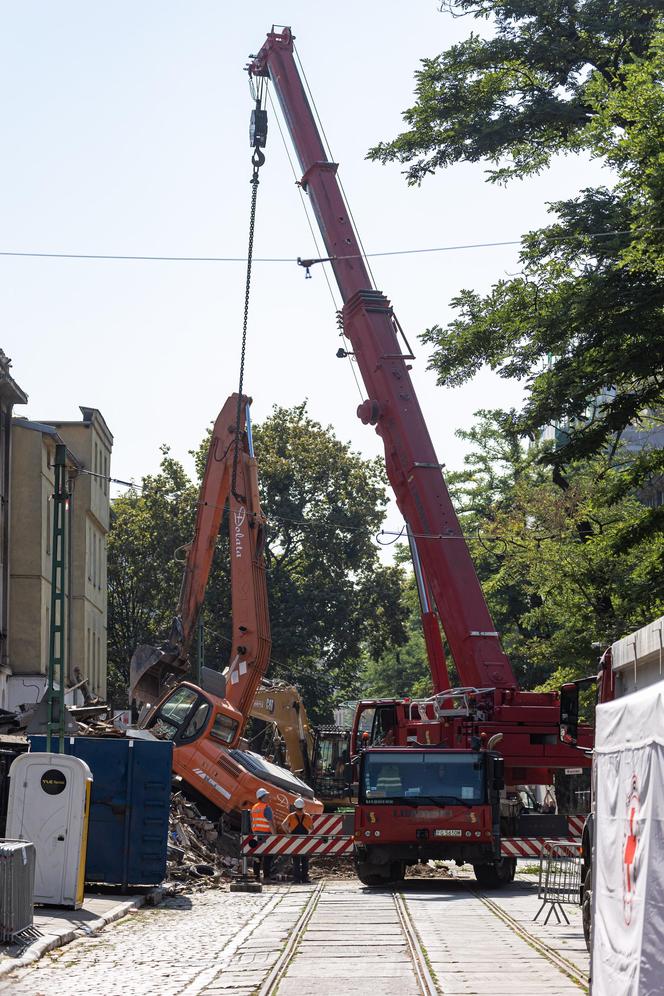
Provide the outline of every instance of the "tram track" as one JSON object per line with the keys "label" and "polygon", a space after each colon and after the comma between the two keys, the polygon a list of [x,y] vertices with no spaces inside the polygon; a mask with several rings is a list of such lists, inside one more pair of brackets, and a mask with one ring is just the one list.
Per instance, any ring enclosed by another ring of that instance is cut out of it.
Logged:
{"label": "tram track", "polygon": [[305,904],[295,925],[289,936],[287,941],[278,958],[262,985],[258,990],[258,996],[269,996],[277,992],[280,983],[296,953],[299,944],[317,907],[324,889],[325,882],[321,881],[313,891]]}
{"label": "tram track", "polygon": [[[325,891],[326,881],[322,881],[312,893],[305,904],[295,925],[282,951],[267,977],[257,991],[257,996],[274,996],[293,962],[298,956],[307,957],[302,953],[301,945]],[[390,897],[394,905],[395,918],[394,922],[400,929],[408,961],[404,958],[404,965],[410,963],[413,973],[413,979],[416,983],[421,996],[440,996],[440,990],[427,963],[426,957],[411,916],[403,897],[397,892],[391,892]],[[338,952],[338,947],[330,942],[329,949],[331,958]],[[367,976],[367,985],[372,981]]]}
{"label": "tram track", "polygon": [[523,924],[510,915],[503,907],[471,885],[467,885],[468,891],[472,894],[500,920],[531,947],[568,977],[584,991],[588,991],[588,977],[575,964],[525,928]]}

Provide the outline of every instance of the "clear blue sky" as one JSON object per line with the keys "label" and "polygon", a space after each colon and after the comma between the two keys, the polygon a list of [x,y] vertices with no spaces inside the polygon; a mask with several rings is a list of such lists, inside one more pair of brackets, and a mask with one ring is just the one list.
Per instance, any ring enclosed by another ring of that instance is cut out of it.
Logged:
{"label": "clear blue sky", "polygon": [[[249,53],[257,51],[273,21],[291,25],[367,251],[375,251],[515,238],[546,220],[545,201],[572,194],[599,176],[598,165],[565,159],[543,177],[502,190],[484,183],[482,167],[458,166],[432,178],[421,188],[408,188],[398,169],[365,161],[367,147],[398,132],[401,111],[411,103],[417,60],[436,53],[478,25],[438,12],[435,0],[384,0],[234,4],[208,0],[116,0],[112,3],[24,0],[5,7],[0,52],[4,154],[0,163],[0,249],[129,254],[242,256],[246,250],[250,170],[247,131],[251,106],[244,67]],[[162,441],[183,459],[236,386],[244,286],[243,264],[72,261],[0,258],[1,345],[14,361],[13,374],[30,397],[24,415],[64,419],[78,417],[78,404],[99,407],[115,436],[113,474],[127,479],[156,469]],[[256,264],[251,308],[246,389],[255,398],[254,417],[260,420],[274,404],[293,405],[308,396],[311,413],[367,455],[379,452],[376,436],[356,419],[357,392],[346,362],[334,358],[338,345],[332,305],[321,272],[308,282],[295,264]],[[516,268],[516,250],[502,248],[375,260],[377,285],[390,297],[411,340],[426,326],[449,319],[448,301],[462,286],[482,289]],[[313,254],[313,246],[274,120],[259,195],[256,255],[296,257]],[[467,388],[451,392],[436,387],[421,347],[413,375],[442,463],[459,466],[464,451],[453,430],[470,423],[474,409],[516,403],[519,392],[486,372]]]}

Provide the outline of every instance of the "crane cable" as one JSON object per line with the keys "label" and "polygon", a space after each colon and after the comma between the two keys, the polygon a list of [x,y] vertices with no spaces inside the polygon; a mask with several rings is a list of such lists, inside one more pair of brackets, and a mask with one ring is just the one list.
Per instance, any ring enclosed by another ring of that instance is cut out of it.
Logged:
{"label": "crane cable", "polygon": [[263,99],[267,84],[265,78],[260,77],[257,90],[255,86],[250,72],[249,77],[250,87],[255,104],[251,121],[251,133],[253,148],[251,160],[252,165],[250,211],[245,291],[239,374],[237,411],[236,409],[235,440],[232,471],[231,491],[236,500],[241,500],[243,496],[238,495],[236,487],[241,429],[243,388],[251,283],[256,209],[260,167],[265,163],[265,156],[261,148],[265,146],[267,131],[267,113],[263,106]]}

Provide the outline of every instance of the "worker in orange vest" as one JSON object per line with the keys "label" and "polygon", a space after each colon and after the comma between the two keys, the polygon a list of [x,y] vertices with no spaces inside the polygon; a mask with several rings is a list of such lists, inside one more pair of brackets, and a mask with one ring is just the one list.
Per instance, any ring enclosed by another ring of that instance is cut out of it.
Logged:
{"label": "worker in orange vest", "polygon": [[[257,801],[252,807],[250,812],[251,818],[251,832],[259,841],[269,835],[275,833],[273,812],[269,804],[269,794],[267,790],[261,787],[256,792]],[[260,879],[261,863],[263,870],[263,876],[266,880],[270,878],[272,863],[272,855],[267,854],[262,857],[255,858],[253,864],[255,878]]]}
{"label": "worker in orange vest", "polygon": [[[307,835],[311,833],[313,828],[313,821],[311,816],[304,811],[305,804],[303,798],[299,797],[294,800],[294,811],[288,814],[281,825],[282,831],[292,835]],[[310,881],[308,873],[309,858],[305,855],[295,854],[292,859],[293,865],[293,879],[295,883],[306,883]]]}

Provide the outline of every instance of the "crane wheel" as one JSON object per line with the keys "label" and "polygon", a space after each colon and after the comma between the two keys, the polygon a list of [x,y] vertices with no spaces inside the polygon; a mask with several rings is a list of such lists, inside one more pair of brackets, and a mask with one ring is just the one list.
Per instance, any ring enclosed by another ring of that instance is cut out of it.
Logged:
{"label": "crane wheel", "polygon": [[[356,863],[356,870],[359,880],[366,886],[372,888],[383,887],[392,884],[397,884],[403,881],[405,877],[406,865],[405,861],[393,861],[388,865],[382,865],[378,866],[370,863]],[[377,867],[383,870],[376,871]]]}
{"label": "crane wheel", "polygon": [[516,859],[503,857],[498,861],[491,864],[473,865],[475,877],[479,885],[489,888],[498,888],[513,881],[516,873]]}

